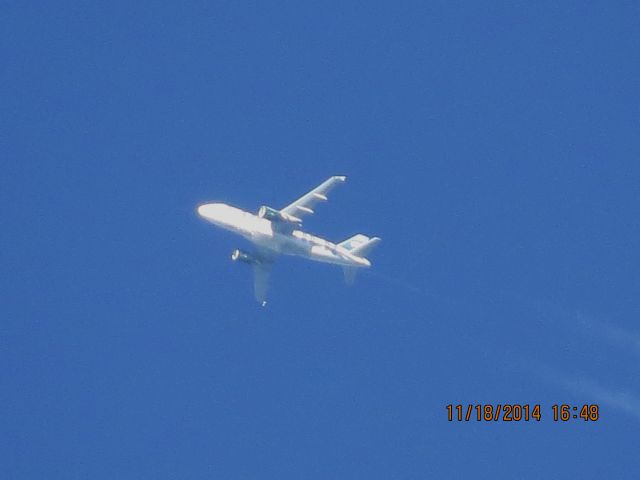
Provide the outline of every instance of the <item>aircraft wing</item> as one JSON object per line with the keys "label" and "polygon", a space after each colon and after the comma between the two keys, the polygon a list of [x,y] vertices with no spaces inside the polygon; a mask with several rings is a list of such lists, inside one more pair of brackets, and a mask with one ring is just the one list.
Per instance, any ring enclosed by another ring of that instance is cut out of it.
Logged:
{"label": "aircraft wing", "polygon": [[318,203],[322,201],[326,201],[328,192],[334,188],[338,184],[345,182],[346,178],[345,176],[332,176],[320,185],[281,210],[281,212],[296,218],[301,218],[302,216],[314,213],[313,207]]}
{"label": "aircraft wing", "polygon": [[264,306],[266,303],[266,298],[269,284],[269,280],[272,267],[275,260],[275,256],[263,249],[256,251],[256,255],[260,260],[253,263],[254,285],[254,293],[256,300]]}

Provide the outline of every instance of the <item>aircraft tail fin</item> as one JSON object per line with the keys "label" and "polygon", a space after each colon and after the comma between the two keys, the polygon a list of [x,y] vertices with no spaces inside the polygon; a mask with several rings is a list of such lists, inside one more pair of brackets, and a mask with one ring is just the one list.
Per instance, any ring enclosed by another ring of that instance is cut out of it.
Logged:
{"label": "aircraft tail fin", "polygon": [[343,269],[345,281],[346,284],[350,286],[354,284],[356,275],[357,275],[358,269],[359,268],[355,267],[344,266]]}
{"label": "aircraft tail fin", "polygon": [[[359,257],[366,257],[381,240],[379,237],[370,238],[362,234],[358,234],[340,243],[339,246],[340,246],[346,249],[352,254]],[[346,285],[351,285],[354,283],[359,267],[344,266],[343,268]]]}

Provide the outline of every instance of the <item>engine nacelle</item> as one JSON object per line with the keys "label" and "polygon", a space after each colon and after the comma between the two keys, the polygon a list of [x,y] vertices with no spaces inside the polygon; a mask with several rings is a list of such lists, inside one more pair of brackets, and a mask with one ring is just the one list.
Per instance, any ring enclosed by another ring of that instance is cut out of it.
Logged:
{"label": "engine nacelle", "polygon": [[298,224],[302,221],[298,218],[267,206],[261,206],[258,212],[258,216],[267,220],[274,222],[282,222]]}
{"label": "engine nacelle", "polygon": [[279,211],[270,207],[266,206],[262,206],[259,208],[258,215],[260,217],[272,221],[283,221],[282,217]]}
{"label": "engine nacelle", "polygon": [[231,259],[234,261],[238,261],[249,264],[253,264],[257,263],[257,259],[248,253],[245,252],[238,249],[237,249],[232,252]]}

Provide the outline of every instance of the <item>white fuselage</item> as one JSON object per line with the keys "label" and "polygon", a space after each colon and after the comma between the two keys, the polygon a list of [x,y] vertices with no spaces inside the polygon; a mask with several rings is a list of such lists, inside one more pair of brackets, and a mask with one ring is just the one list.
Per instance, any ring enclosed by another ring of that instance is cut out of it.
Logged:
{"label": "white fuselage", "polygon": [[354,267],[371,267],[370,262],[365,258],[350,254],[347,249],[323,239],[301,231],[286,224],[281,225],[285,228],[279,228],[280,224],[228,205],[221,203],[210,203],[198,207],[198,214],[211,223],[227,230],[240,234],[259,247],[266,249],[276,254],[293,255],[304,257],[316,261]]}

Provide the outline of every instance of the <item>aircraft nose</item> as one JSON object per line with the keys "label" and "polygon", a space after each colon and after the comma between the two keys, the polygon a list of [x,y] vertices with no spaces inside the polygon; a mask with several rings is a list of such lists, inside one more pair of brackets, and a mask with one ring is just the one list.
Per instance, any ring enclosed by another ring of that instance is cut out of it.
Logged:
{"label": "aircraft nose", "polygon": [[209,204],[204,204],[206,205],[201,205],[197,208],[197,212],[199,216],[204,217],[206,217],[206,214],[210,206]]}
{"label": "aircraft nose", "polygon": [[201,205],[197,208],[198,215],[204,218],[209,219],[213,219],[219,217],[223,210],[224,206],[220,204],[216,203],[211,203],[207,204]]}
{"label": "aircraft nose", "polygon": [[218,203],[210,203],[199,206],[197,210],[198,215],[210,222],[222,226],[232,224],[238,220],[238,216],[236,210],[224,204]]}

